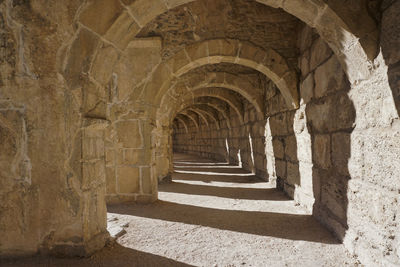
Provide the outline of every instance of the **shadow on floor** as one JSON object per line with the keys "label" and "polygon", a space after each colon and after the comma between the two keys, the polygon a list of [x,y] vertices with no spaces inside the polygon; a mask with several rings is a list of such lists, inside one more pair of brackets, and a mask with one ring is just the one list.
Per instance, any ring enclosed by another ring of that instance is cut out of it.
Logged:
{"label": "shadow on floor", "polygon": [[260,183],[264,182],[265,184],[265,181],[263,181],[259,178],[254,175],[245,176],[231,175],[206,175],[202,174],[186,173],[176,173],[176,171],[173,175],[173,180],[200,181],[206,183],[217,182],[236,183],[240,184],[241,183]]}
{"label": "shadow on floor", "polygon": [[158,201],[149,205],[132,204],[118,205],[109,205],[108,212],[169,221],[215,228],[222,230],[226,230],[251,234],[295,240],[300,240],[330,244],[338,244],[340,243],[311,216],[307,215],[297,215],[280,213],[232,210],[215,209],[175,203],[164,201]]}
{"label": "shadow on floor", "polygon": [[159,186],[159,192],[165,192],[178,193],[192,195],[199,195],[212,196],[235,199],[260,200],[287,201],[289,200],[282,192],[275,188],[254,188],[232,187],[224,187],[204,185],[191,184],[176,182],[170,182],[172,183],[164,184]]}
{"label": "shadow on floor", "polygon": [[96,253],[89,258],[59,258],[39,256],[28,258],[21,258],[13,260],[0,260],[0,266],[5,267],[16,267],[47,266],[68,267],[75,266],[82,267],[86,266],[107,267],[117,267],[121,266],[144,267],[166,266],[171,267],[192,267],[192,265],[185,264],[168,258],[132,249],[124,247],[116,243],[111,246],[107,247]]}
{"label": "shadow on floor", "polygon": [[216,168],[204,168],[204,166],[186,166],[188,167],[175,166],[175,171],[195,172],[203,172],[208,173],[206,172],[216,173],[220,173],[221,175],[226,174],[233,174],[231,175],[238,174],[246,174],[251,175],[251,173],[241,168],[230,168],[222,166],[220,166]]}

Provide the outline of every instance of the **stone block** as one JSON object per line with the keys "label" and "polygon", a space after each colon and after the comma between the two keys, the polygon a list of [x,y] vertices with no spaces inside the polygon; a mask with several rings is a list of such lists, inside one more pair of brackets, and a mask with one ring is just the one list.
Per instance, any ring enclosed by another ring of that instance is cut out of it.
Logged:
{"label": "stone block", "polygon": [[96,0],[92,1],[91,5],[84,10],[80,15],[79,21],[87,27],[100,35],[102,35],[107,32],[107,31],[122,12],[123,8],[118,0]]}
{"label": "stone block", "polygon": [[310,48],[312,44],[312,40],[313,34],[312,28],[307,25],[304,25],[301,30],[300,36],[298,39],[298,47],[300,48],[300,52],[304,52],[306,49]]}
{"label": "stone block", "polygon": [[139,168],[135,167],[125,166],[118,166],[117,169],[118,193],[128,194],[139,193],[140,191],[139,181],[140,179],[140,172]]}
{"label": "stone block", "polygon": [[303,103],[307,103],[311,101],[314,96],[314,77],[313,73],[310,73],[301,84],[300,89],[300,94],[303,101]]}
{"label": "stone block", "polygon": [[119,49],[124,50],[127,46],[135,37],[139,32],[141,28],[130,16],[127,11],[124,11],[118,18],[111,26],[108,30],[104,36],[104,38],[115,44]]}
{"label": "stone block", "polygon": [[282,160],[275,160],[275,169],[277,177],[282,178],[280,179],[286,180],[286,161]]}
{"label": "stone block", "polygon": [[140,125],[140,121],[138,120],[134,120],[130,121],[123,121],[116,123],[116,127],[118,138],[118,142],[125,148],[142,148],[144,144]]}
{"label": "stone block", "polygon": [[[99,49],[93,62],[92,67],[90,71],[90,75],[98,82],[104,86],[106,86],[109,81],[111,77],[114,66],[119,58],[119,54],[117,50],[113,46],[109,45],[103,44],[103,46]],[[105,61],[108,64],[104,64]]]}
{"label": "stone block", "polygon": [[400,45],[400,26],[398,22],[398,19],[400,15],[400,1],[394,1],[394,3],[385,10],[382,15],[381,38],[382,52],[385,59],[386,64],[389,65],[397,63],[400,59],[400,52],[398,48]]}
{"label": "stone block", "polygon": [[106,167],[106,193],[109,194],[115,194],[117,193],[116,186],[116,180],[115,167]]}
{"label": "stone block", "polygon": [[73,43],[71,47],[66,67],[64,71],[64,75],[70,90],[76,89],[82,85],[82,73],[87,73],[88,71],[97,47],[99,43],[99,38],[92,33],[87,30],[82,28]]}
{"label": "stone block", "polygon": [[324,169],[329,169],[331,166],[331,143],[330,136],[328,135],[316,135],[314,136],[313,145],[313,161],[320,167]]}
{"label": "stone block", "polygon": [[310,71],[311,70],[312,71],[313,70],[332,55],[332,51],[322,38],[317,38],[314,42],[311,48]]}
{"label": "stone block", "polygon": [[300,185],[300,176],[299,165],[300,164],[296,163],[287,162],[287,177],[286,182],[291,185]]}
{"label": "stone block", "polygon": [[339,133],[341,132],[332,134],[332,163],[336,170],[342,175],[349,176],[349,174],[348,165],[351,154],[351,134],[347,133]]}
{"label": "stone block", "polygon": [[288,134],[287,123],[287,119],[286,121],[287,116],[286,113],[281,113],[274,116],[271,116],[269,120],[270,121],[270,125],[272,136],[279,136],[286,135]]}
{"label": "stone block", "polygon": [[293,135],[286,137],[284,143],[285,141],[285,159],[287,159],[293,162],[297,161],[297,144],[296,137]]}
{"label": "stone block", "polygon": [[343,176],[337,175],[334,173],[330,173],[330,175],[324,178],[321,184],[321,204],[330,210],[331,213],[335,214],[340,220],[343,225],[346,225],[347,221],[347,205],[348,201],[347,196],[347,188],[348,178]]}
{"label": "stone block", "polygon": [[151,168],[149,167],[141,167],[141,180],[142,192],[145,194],[150,194],[154,193],[153,187],[153,180],[151,174]]}
{"label": "stone block", "polygon": [[320,98],[327,95],[329,93],[334,91],[343,90],[349,89],[349,86],[345,79],[347,79],[343,70],[340,63],[334,55],[330,59],[318,67],[315,71],[315,97]]}
{"label": "stone block", "polygon": [[97,160],[95,161],[87,162],[83,162],[82,165],[82,188],[85,189],[95,188],[101,184],[105,183],[106,176],[105,171],[105,164],[104,160]]}
{"label": "stone block", "polygon": [[161,14],[167,11],[169,9],[168,8],[163,0],[151,0],[153,1],[145,0],[137,0],[132,3],[129,7],[131,11],[131,13],[134,17],[136,21],[140,24],[141,27],[143,27],[156,17]]}

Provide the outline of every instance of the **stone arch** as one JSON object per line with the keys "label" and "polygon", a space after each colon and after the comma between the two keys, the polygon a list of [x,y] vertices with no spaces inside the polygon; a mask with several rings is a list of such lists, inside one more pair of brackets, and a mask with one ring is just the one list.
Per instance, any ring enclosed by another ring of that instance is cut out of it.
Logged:
{"label": "stone arch", "polygon": [[186,133],[189,133],[187,123],[186,125],[185,119],[184,121],[181,117],[177,116],[176,115],[175,119],[182,123],[183,127],[184,126]]}
{"label": "stone arch", "polygon": [[189,104],[189,107],[185,108],[186,109],[194,109],[200,111],[198,112],[203,112],[213,120],[218,130],[220,129],[219,120],[218,111],[212,109],[211,107],[202,105],[203,104]]}
{"label": "stone arch", "polygon": [[[238,93],[251,103],[256,108],[257,112],[263,112],[263,107],[264,103],[263,98],[263,93],[261,89],[256,87],[248,80],[233,74],[228,73],[224,72],[207,72],[209,73],[200,74],[194,79],[187,81],[183,82],[185,87],[190,91],[195,91],[202,88],[224,88],[229,89]],[[177,84],[176,87],[180,85]]]}
{"label": "stone arch", "polygon": [[228,129],[231,129],[231,125],[230,123],[229,116],[227,113],[227,106],[229,106],[229,104],[223,100],[222,99],[209,96],[207,96],[208,100],[202,100],[203,97],[190,98],[180,106],[180,109],[185,109],[193,107],[199,105],[204,105],[208,106],[218,112],[222,114],[226,121]]}
{"label": "stone arch", "polygon": [[[317,30],[320,35],[330,46],[340,60],[351,82],[367,78],[370,72],[370,62],[377,54],[379,31],[376,24],[365,8],[361,10],[347,10],[334,1],[310,0],[256,0],[256,2],[275,8],[281,8]],[[103,40],[123,51],[127,46],[147,24],[158,16],[176,7],[196,1],[197,0],[154,0],[120,1],[116,0],[108,1],[97,0],[86,6],[79,16],[79,23],[83,27],[92,31]],[[360,27],[354,18],[359,18],[369,27]]]}
{"label": "stone arch", "polygon": [[[201,100],[201,97],[194,99],[194,104],[201,104],[206,105],[216,110],[220,113],[221,113],[223,117],[224,117],[227,124],[228,129],[231,129],[231,126],[228,114],[226,109],[223,105],[225,102],[221,100],[217,98],[209,97],[212,102],[208,101]],[[221,104],[221,103],[217,103],[220,101],[222,102],[222,105]]]}
{"label": "stone arch", "polygon": [[170,109],[168,113],[163,113],[163,117],[167,120],[172,120],[178,109],[179,110],[187,103],[194,103],[194,99],[201,97],[208,96],[212,97],[217,98],[229,104],[236,113],[237,113],[240,123],[243,123],[243,116],[244,112],[242,104],[238,98],[231,92],[233,91],[223,88],[205,88],[197,90],[196,92],[191,92],[181,98],[179,102],[174,102],[175,107]]}
{"label": "stone arch", "polygon": [[[285,59],[274,50],[270,48],[264,50],[249,43],[231,39],[215,39],[193,44],[183,49],[167,61],[159,65],[152,75],[149,81],[143,88],[144,101],[158,105],[162,100],[163,96],[168,92],[172,84],[172,80],[194,69],[207,64],[228,63],[236,64],[248,67],[256,70],[264,74],[275,83],[281,92],[288,106],[296,108],[299,106],[298,81],[296,70],[290,69]],[[237,86],[230,85],[236,88]]]}
{"label": "stone arch", "polygon": [[192,121],[197,130],[199,130],[199,124],[197,120],[193,117],[193,115],[186,113],[188,112],[181,111],[175,116],[181,115],[179,116],[183,116],[187,118],[191,121]]}
{"label": "stone arch", "polygon": [[200,112],[196,109],[192,107],[189,107],[184,110],[186,110],[196,113],[199,117],[200,118],[202,119],[207,127],[209,127],[209,122],[206,116],[201,112]]}

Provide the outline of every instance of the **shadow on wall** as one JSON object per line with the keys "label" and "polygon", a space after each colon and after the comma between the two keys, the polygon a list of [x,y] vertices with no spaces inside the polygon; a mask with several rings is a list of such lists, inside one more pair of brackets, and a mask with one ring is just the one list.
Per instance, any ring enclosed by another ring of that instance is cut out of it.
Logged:
{"label": "shadow on wall", "polygon": [[210,227],[217,229],[233,231],[264,236],[269,236],[294,240],[301,240],[331,244],[337,244],[338,242],[329,232],[320,227],[319,223],[311,216],[269,212],[246,211],[217,209],[194,206],[164,201],[158,201],[150,206],[146,205],[118,206],[109,206],[109,212],[115,213],[182,223]]}
{"label": "shadow on wall", "polygon": [[348,169],[351,147],[351,135],[356,117],[354,104],[348,95],[350,84],[338,60],[327,45],[321,40],[317,34],[312,34],[309,28],[309,46],[301,49],[301,60],[308,63],[302,64],[301,93],[302,104],[299,110],[282,110],[277,113],[269,115],[275,161],[278,188],[282,189],[299,203],[306,206],[312,207],[312,214],[342,241],[348,228],[347,218],[348,200],[347,193],[348,183],[351,178]]}
{"label": "shadow on wall", "polygon": [[391,5],[388,6],[384,5],[382,6],[383,12],[381,32],[381,41],[382,53],[387,66],[388,66],[388,73],[389,83],[392,93],[397,111],[397,115],[400,115],[400,54],[399,50],[400,42],[400,26],[398,22],[398,18],[400,17],[400,1],[392,1]]}

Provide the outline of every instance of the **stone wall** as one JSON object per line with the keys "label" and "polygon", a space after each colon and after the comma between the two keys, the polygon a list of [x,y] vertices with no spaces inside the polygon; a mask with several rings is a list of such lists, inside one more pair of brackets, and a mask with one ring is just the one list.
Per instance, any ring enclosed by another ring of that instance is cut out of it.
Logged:
{"label": "stone wall", "polygon": [[265,121],[262,114],[258,113],[250,103],[244,101],[244,113],[243,124],[233,110],[229,112],[233,115],[229,119],[230,129],[227,124],[226,119],[220,116],[217,127],[215,123],[208,127],[202,123],[199,131],[192,123],[189,128],[189,134],[186,130],[182,124],[178,124],[179,126],[173,135],[173,147],[175,152],[194,154],[202,157],[225,162],[236,165],[240,165],[246,170],[254,173],[259,177],[263,179],[268,179],[268,175],[266,170],[265,141]]}
{"label": "stone wall", "polygon": [[[283,190],[298,203],[309,209],[318,220],[326,226],[343,242],[349,250],[360,258],[362,262],[372,265],[383,262],[389,265],[398,263],[398,245],[399,180],[397,167],[399,146],[398,116],[395,108],[398,92],[397,79],[397,61],[392,61],[394,51],[385,51],[390,56],[389,75],[389,84],[385,77],[387,69],[381,55],[376,59],[376,68],[367,81],[351,84],[348,80],[341,64],[330,48],[312,28],[304,27],[299,35],[299,68],[301,72],[300,88],[301,104],[298,110],[288,108],[282,96],[272,83],[265,87],[265,115],[257,115],[252,108],[246,108],[244,125],[232,118],[232,129],[219,129],[202,126],[200,131],[190,126],[188,135],[183,128],[178,128],[174,135],[174,149],[179,152],[192,153],[202,156],[219,160],[227,159],[225,141],[230,151],[229,161],[237,164],[239,148],[244,169],[254,171],[263,178],[277,179],[277,186]],[[385,13],[394,16],[394,10],[390,4],[383,14],[388,32],[393,30],[394,25],[390,18],[385,18]],[[250,149],[249,134],[252,138],[252,149]],[[250,155],[253,149],[254,162]],[[253,163],[257,166],[254,170]]]}
{"label": "stone wall", "polygon": [[[151,202],[157,200],[157,181],[172,172],[172,120],[176,111],[197,97],[209,95],[227,99],[237,109],[206,123],[196,116],[199,127],[189,124],[189,137],[182,128],[175,129],[174,144],[176,149],[238,164],[262,178],[274,182],[298,203],[306,207],[344,242],[347,248],[366,265],[398,265],[400,256],[399,227],[400,154],[399,25],[399,1],[385,0],[378,10],[379,1],[348,1],[349,8],[345,8],[337,1],[235,1],[147,0],[127,1],[111,0],[42,2],[5,0],[0,2],[0,234],[0,256],[14,256],[45,252],[68,255],[87,255],[105,244],[107,236],[105,220],[105,199],[111,202],[130,201]],[[239,98],[222,92],[223,85],[243,97]],[[197,95],[193,92],[203,86],[208,88]],[[265,76],[263,84],[256,77]],[[299,36],[293,35],[301,27]],[[315,28],[304,27],[303,22]],[[224,22],[214,26],[221,18]]]}
{"label": "stone wall", "polygon": [[[68,40],[76,38],[73,25],[74,15],[80,6],[79,1],[70,1],[67,6],[61,5],[53,6],[50,13],[47,5],[38,5],[29,1],[0,1],[0,8],[0,151],[0,257],[29,255],[39,252],[66,255],[87,255],[103,247],[108,236],[106,225],[104,154],[104,136],[105,120],[85,118],[81,112],[83,77],[79,76],[67,83],[62,72]],[[81,49],[87,48],[96,37],[91,37]],[[74,91],[69,86],[74,83],[80,88]],[[77,52],[71,47],[70,53]]]}

